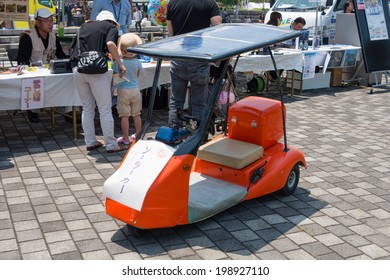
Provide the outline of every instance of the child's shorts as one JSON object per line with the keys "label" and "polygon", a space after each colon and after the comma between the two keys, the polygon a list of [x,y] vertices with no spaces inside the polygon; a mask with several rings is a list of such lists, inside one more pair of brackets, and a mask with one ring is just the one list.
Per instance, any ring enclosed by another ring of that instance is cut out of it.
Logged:
{"label": "child's shorts", "polygon": [[136,116],[140,115],[142,104],[142,99],[140,91],[138,88],[121,88],[123,89],[118,89],[117,93],[118,97],[117,112],[118,110],[119,117],[128,116]]}

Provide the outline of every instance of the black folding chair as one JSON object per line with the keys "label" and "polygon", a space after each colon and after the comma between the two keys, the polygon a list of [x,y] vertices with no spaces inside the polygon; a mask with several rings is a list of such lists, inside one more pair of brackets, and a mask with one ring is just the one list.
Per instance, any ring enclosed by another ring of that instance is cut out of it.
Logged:
{"label": "black folding chair", "polygon": [[17,66],[17,59],[18,53],[18,49],[8,49],[7,52],[8,58],[10,63],[13,68],[14,66],[13,61],[14,62],[16,62],[16,65],[15,66]]}

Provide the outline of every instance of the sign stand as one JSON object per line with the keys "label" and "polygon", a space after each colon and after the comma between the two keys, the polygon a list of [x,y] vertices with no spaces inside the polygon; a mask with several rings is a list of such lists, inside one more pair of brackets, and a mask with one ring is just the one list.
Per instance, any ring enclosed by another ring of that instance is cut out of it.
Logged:
{"label": "sign stand", "polygon": [[[377,0],[373,1],[369,0],[357,0],[353,2],[361,46],[366,73],[370,73],[374,74],[375,82],[371,87],[370,94],[372,94],[375,87],[390,85],[388,77],[390,66],[390,52],[388,51],[390,47],[390,39],[389,35],[390,27],[390,20],[388,4],[388,0]],[[382,78],[378,79],[379,74],[384,75],[385,83],[382,83]]]}

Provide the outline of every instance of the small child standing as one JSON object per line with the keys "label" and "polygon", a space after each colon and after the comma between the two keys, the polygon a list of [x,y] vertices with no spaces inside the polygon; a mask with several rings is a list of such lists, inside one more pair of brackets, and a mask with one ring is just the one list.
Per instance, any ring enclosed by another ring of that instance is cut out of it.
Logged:
{"label": "small child standing", "polygon": [[[142,123],[140,113],[141,115],[141,105],[142,107],[141,94],[138,85],[138,80],[142,66],[141,62],[135,58],[135,54],[128,52],[126,48],[136,46],[142,43],[141,37],[131,33],[126,33],[121,36],[119,42],[118,47],[122,57],[122,62],[127,70],[125,76],[119,79],[119,75],[115,73],[119,73],[118,65],[115,61],[113,66],[114,74],[114,88],[117,88],[118,101],[117,108],[119,116],[121,119],[121,125],[123,136],[118,138],[117,141],[120,144],[129,145],[134,140],[141,130]],[[134,124],[136,133],[129,138],[129,116],[133,117]]]}

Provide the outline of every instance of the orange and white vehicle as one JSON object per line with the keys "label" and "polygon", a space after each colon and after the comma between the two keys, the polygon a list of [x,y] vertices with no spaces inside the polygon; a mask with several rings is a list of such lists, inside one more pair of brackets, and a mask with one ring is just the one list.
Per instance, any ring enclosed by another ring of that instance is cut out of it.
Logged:
{"label": "orange and white vehicle", "polygon": [[[281,91],[281,101],[254,96],[246,97],[233,104],[228,111],[228,131],[203,144],[204,140],[207,135],[214,105],[217,101],[228,66],[229,58],[254,49],[263,48],[299,36],[298,32],[257,24],[223,24],[194,32],[169,38],[127,49],[131,52],[158,58],[152,93],[149,102],[151,108],[154,100],[161,63],[164,58],[168,58],[214,62],[220,61],[219,72],[208,101],[204,116],[195,130],[188,129],[190,136],[183,140],[183,129],[161,127],[157,133],[155,139],[143,139],[151,121],[152,109],[148,109],[148,116],[142,132],[127,153],[117,171],[104,183],[104,194],[106,198],[106,212],[136,229],[145,229],[164,228],[193,223],[206,219],[241,202],[278,191],[286,195],[294,193],[299,181],[300,166],[306,166],[304,155],[300,150],[287,145],[285,122],[286,113]],[[190,119],[190,127],[194,124]],[[284,137],[284,143],[279,141]]]}

